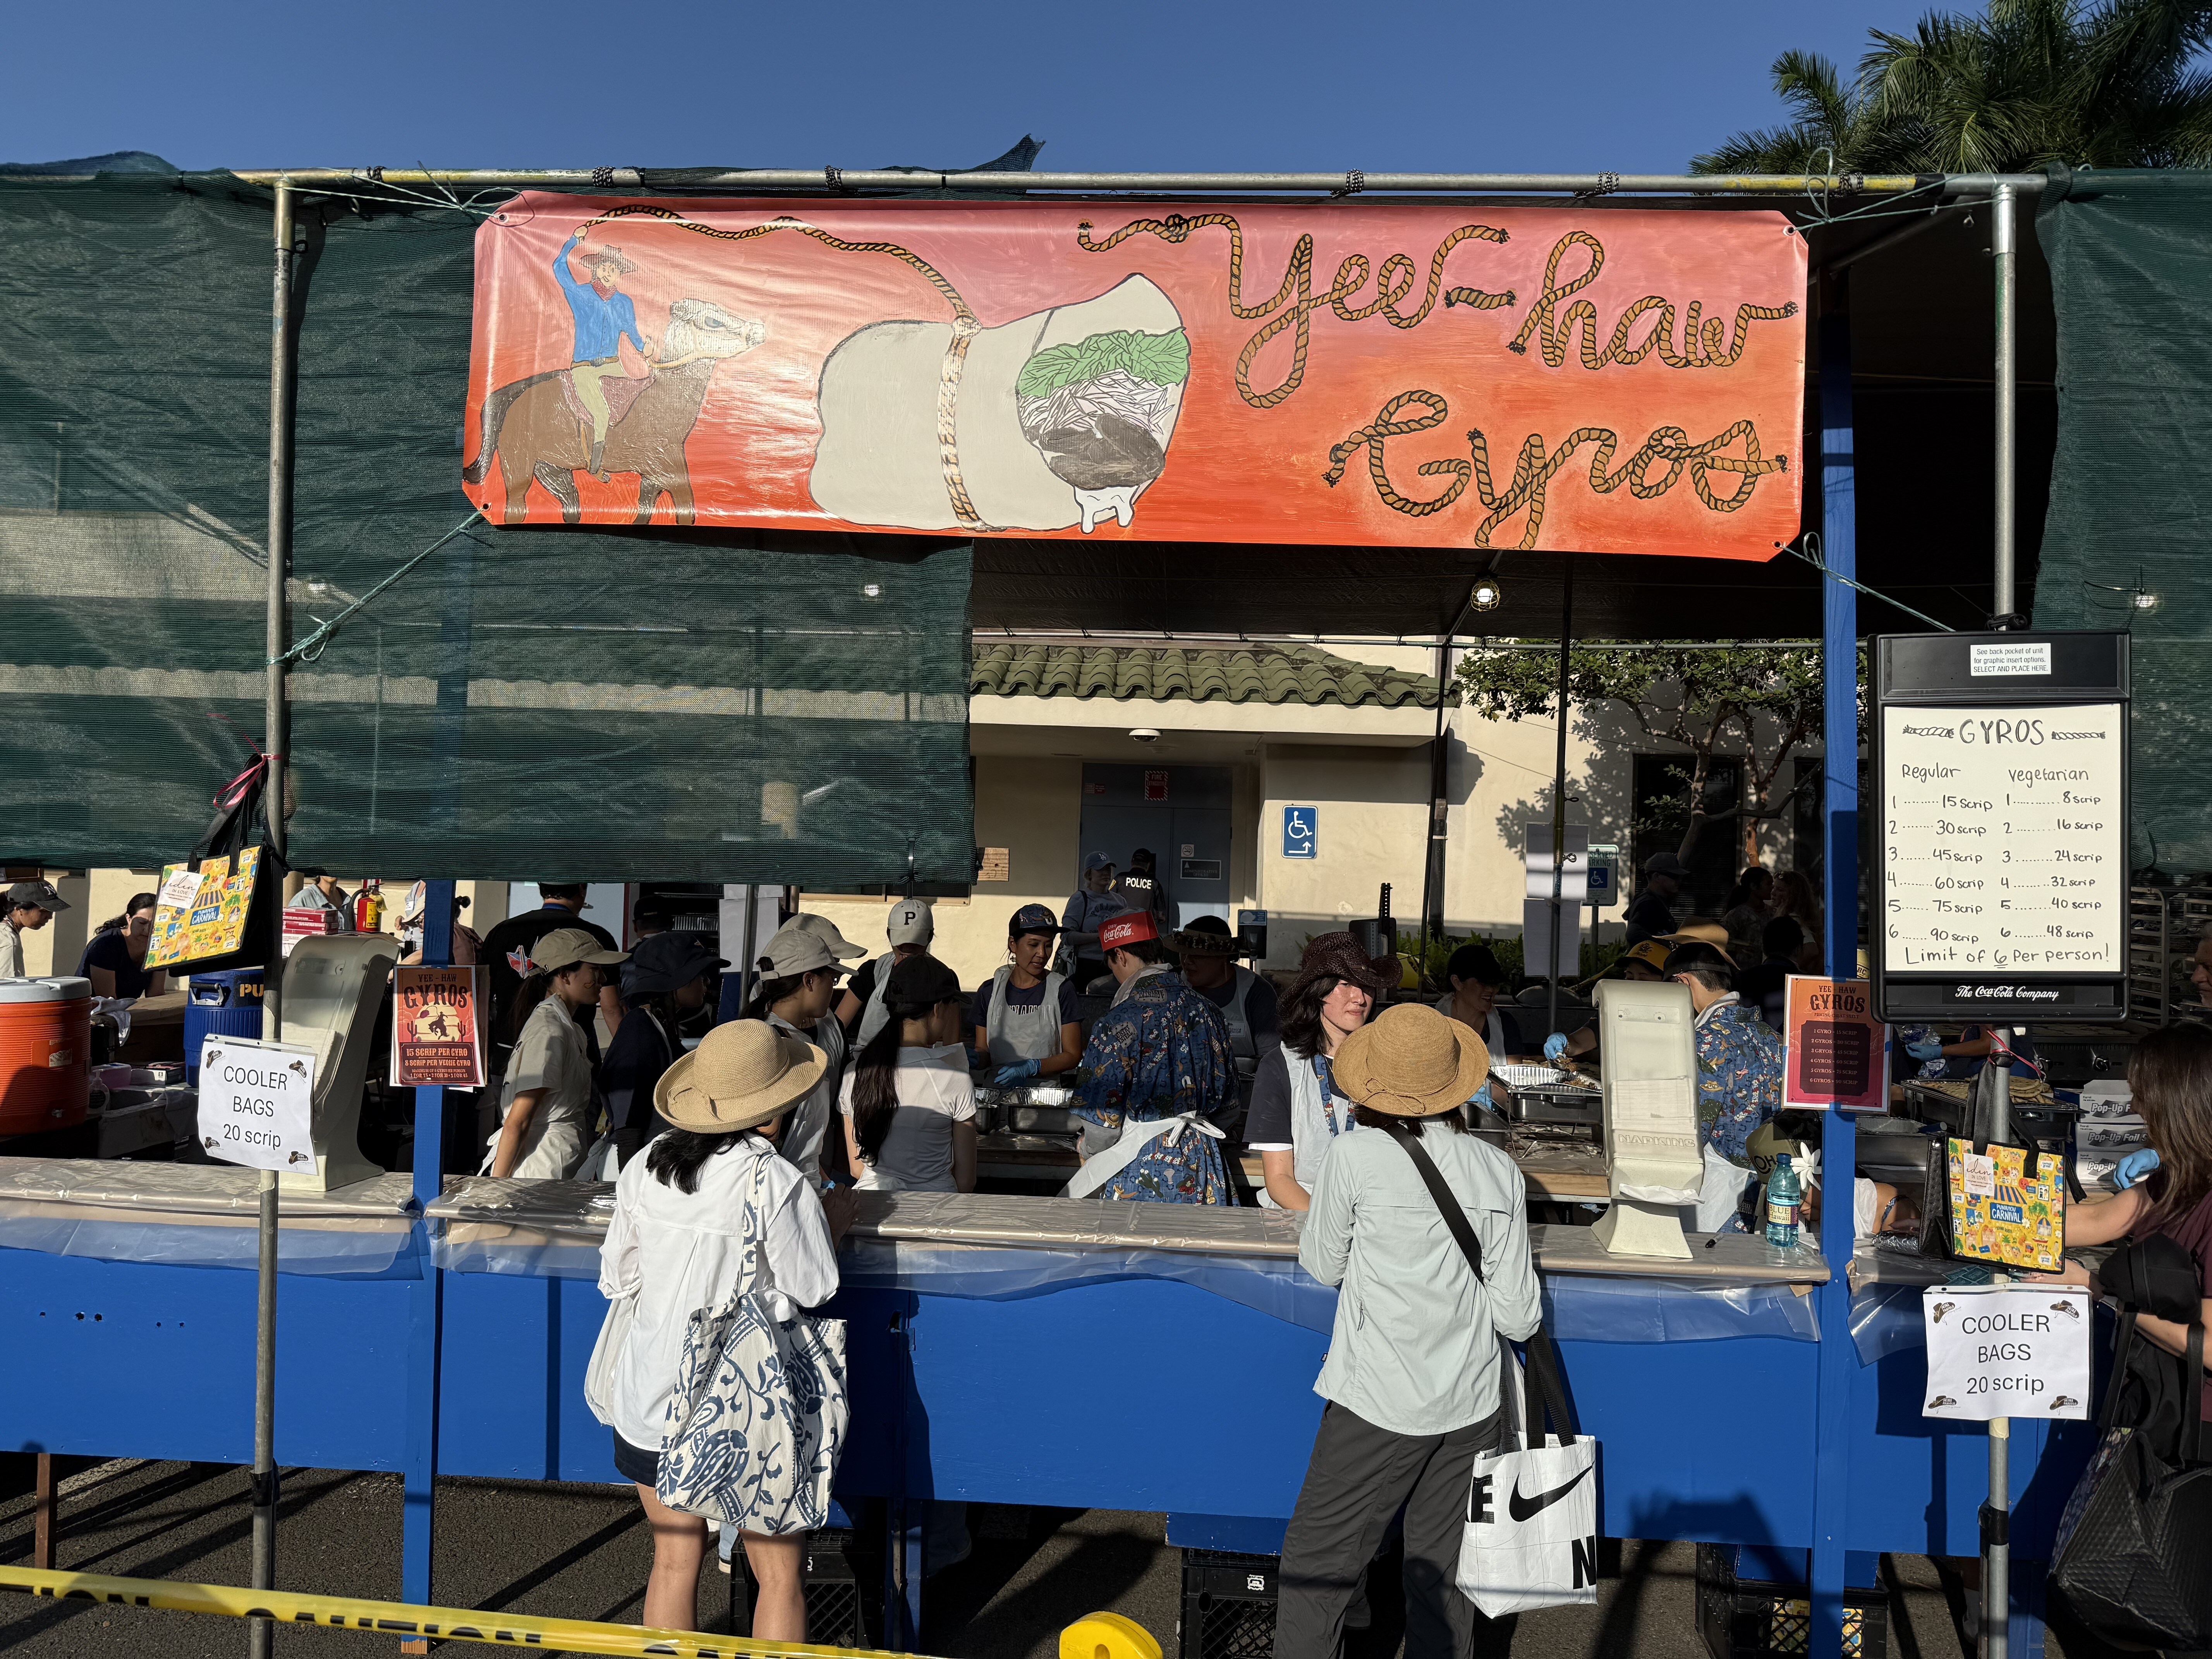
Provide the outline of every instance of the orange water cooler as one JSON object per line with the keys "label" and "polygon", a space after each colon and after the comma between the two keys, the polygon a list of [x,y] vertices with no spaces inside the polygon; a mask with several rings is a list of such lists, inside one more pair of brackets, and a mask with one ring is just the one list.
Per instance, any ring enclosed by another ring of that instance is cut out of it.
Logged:
{"label": "orange water cooler", "polygon": [[0,979],[0,1135],[24,1134],[74,1127],[86,1120],[89,1102],[90,1018],[93,1004],[91,982],[81,976]]}

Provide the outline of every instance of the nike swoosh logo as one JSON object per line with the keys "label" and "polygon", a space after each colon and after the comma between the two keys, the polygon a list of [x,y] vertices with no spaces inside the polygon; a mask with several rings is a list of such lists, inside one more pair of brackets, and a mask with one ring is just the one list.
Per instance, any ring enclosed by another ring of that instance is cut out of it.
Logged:
{"label": "nike swoosh logo", "polygon": [[1566,1496],[1591,1470],[1586,1467],[1568,1482],[1551,1491],[1540,1493],[1532,1498],[1524,1498],[1518,1490],[1517,1481],[1510,1497],[1508,1507],[1510,1517],[1516,1523],[1527,1522],[1546,1508]]}

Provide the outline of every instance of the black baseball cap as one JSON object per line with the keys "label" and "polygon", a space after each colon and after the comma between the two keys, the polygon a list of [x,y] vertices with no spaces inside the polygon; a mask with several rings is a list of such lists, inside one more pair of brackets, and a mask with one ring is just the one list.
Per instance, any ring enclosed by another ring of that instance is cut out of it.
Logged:
{"label": "black baseball cap", "polygon": [[625,979],[624,991],[632,994],[656,994],[673,992],[702,975],[727,968],[729,963],[706,948],[696,935],[684,931],[653,934],[639,940],[633,950]]}
{"label": "black baseball cap", "polygon": [[948,966],[925,951],[894,963],[886,985],[885,1000],[890,1003],[932,1007],[943,1002],[963,999],[965,994],[955,972]]}
{"label": "black baseball cap", "polygon": [[1447,978],[1469,980],[1486,986],[1503,986],[1509,978],[1492,951],[1486,944],[1469,943],[1455,950],[1447,964]]}
{"label": "black baseball cap", "polygon": [[42,878],[17,881],[7,890],[6,904],[9,909],[34,907],[53,912],[62,911],[73,908],[69,902],[62,898],[53,884]]}

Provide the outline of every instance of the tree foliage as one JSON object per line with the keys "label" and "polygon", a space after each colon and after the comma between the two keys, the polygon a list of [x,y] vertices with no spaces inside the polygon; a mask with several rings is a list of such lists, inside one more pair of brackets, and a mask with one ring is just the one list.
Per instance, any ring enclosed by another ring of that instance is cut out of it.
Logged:
{"label": "tree foliage", "polygon": [[2026,172],[2051,162],[2100,167],[2201,167],[2212,162],[2212,82],[2201,60],[2212,39],[2212,6],[2204,0],[1990,0],[1985,15],[1929,13],[1910,34],[1874,30],[1855,79],[1847,86],[1833,62],[1814,53],[1787,52],[1773,65],[1774,86],[1791,115],[1785,125],[1737,134],[1690,164],[1697,173]]}
{"label": "tree foliage", "polygon": [[[1791,808],[1795,789],[1777,799],[1774,786],[1791,756],[1820,734],[1823,718],[1822,658],[1817,650],[1778,646],[1711,647],[1665,643],[1621,650],[1595,641],[1570,647],[1567,684],[1570,703],[1583,709],[1612,702],[1626,710],[1646,738],[1682,747],[1685,828],[1677,854],[1687,860],[1708,826],[1733,820],[1744,823],[1747,848],[1758,822],[1780,817]],[[1512,649],[1510,641],[1502,647],[1472,648],[1457,665],[1455,684],[1467,702],[1494,718],[1514,720],[1550,714],[1555,707],[1559,678],[1556,650]],[[1736,807],[1711,810],[1706,787],[1717,755],[1741,754],[1749,787]]]}

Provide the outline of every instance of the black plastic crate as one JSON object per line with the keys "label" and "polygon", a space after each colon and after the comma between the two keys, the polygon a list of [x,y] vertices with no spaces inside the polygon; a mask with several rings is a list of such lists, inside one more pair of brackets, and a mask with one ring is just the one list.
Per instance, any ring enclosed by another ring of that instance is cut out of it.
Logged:
{"label": "black plastic crate", "polygon": [[1178,1659],[1270,1659],[1273,1650],[1279,1575],[1279,1557],[1187,1549],[1182,1552],[1182,1599],[1178,1630]]}
{"label": "black plastic crate", "polygon": [[[1808,1651],[1811,1613],[1808,1591],[1802,1586],[1741,1578],[1736,1575],[1736,1547],[1700,1544],[1697,1547],[1697,1587],[1698,1625],[1712,1659],[1787,1659]],[[1845,1659],[1887,1659],[1887,1595],[1884,1589],[1853,1588],[1845,1590],[1843,1650]]]}
{"label": "black plastic crate", "polygon": [[[809,1645],[861,1649],[878,1645],[869,1634],[868,1598],[864,1598],[860,1574],[852,1556],[853,1533],[843,1529],[821,1529],[808,1534],[802,1561],[802,1583],[807,1610]],[[732,1625],[738,1634],[750,1632],[754,1588],[741,1544],[732,1555]]]}

